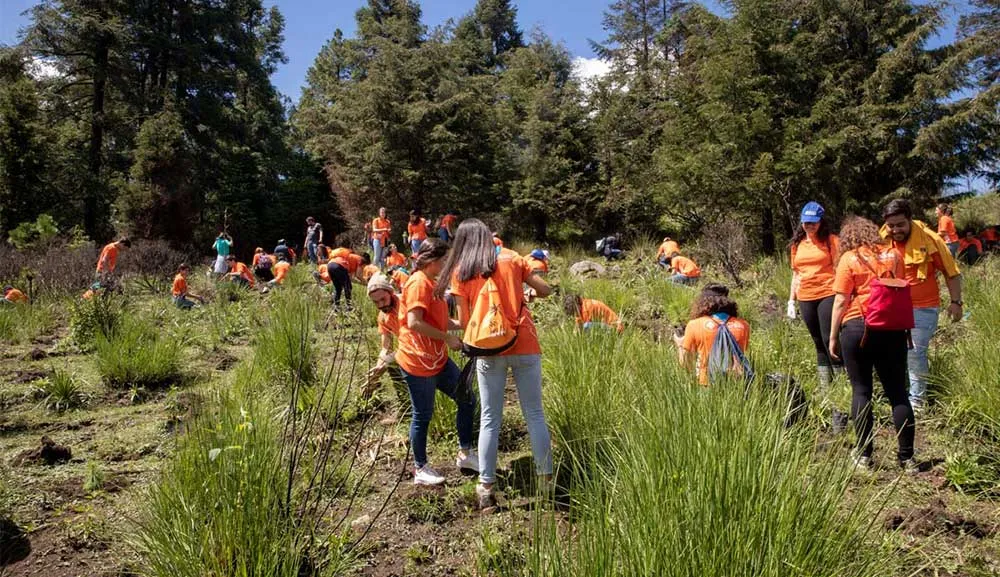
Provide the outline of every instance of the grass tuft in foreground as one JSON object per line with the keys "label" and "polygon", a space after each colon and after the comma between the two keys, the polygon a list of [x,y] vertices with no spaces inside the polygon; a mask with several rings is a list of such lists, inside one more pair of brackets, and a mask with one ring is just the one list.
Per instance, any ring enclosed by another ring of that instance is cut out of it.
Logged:
{"label": "grass tuft in foreground", "polygon": [[100,333],[95,340],[95,360],[98,371],[105,385],[113,389],[126,390],[132,388],[158,389],[167,387],[180,381],[183,377],[181,366],[182,356],[182,347],[178,340],[135,318],[125,318],[109,338]]}

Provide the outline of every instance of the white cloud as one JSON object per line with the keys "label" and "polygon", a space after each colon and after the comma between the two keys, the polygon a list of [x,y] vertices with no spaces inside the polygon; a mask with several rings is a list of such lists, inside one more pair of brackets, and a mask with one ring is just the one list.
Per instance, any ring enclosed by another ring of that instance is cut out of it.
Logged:
{"label": "white cloud", "polygon": [[606,75],[610,72],[611,67],[609,63],[599,58],[576,57],[573,61],[573,66],[574,74],[584,83],[592,79],[596,80]]}

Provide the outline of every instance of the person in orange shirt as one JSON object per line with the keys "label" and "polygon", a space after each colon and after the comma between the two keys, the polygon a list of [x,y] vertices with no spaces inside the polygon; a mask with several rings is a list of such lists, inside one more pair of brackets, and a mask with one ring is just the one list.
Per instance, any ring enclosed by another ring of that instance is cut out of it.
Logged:
{"label": "person in orange shirt", "polygon": [[395,244],[389,244],[387,254],[385,258],[385,267],[390,268],[404,266],[407,264],[407,258],[402,253],[398,252],[397,248]]}
{"label": "person in orange shirt", "polygon": [[456,460],[458,467],[479,471],[478,457],[473,449],[474,406],[471,399],[459,400],[456,395],[462,373],[448,355],[447,349],[462,350],[462,340],[448,331],[459,329],[458,323],[449,318],[447,304],[442,298],[435,296],[435,285],[449,249],[447,243],[438,239],[427,239],[422,244],[414,260],[416,270],[404,286],[399,306],[399,334],[396,358],[408,387],[412,408],[410,441],[415,463],[414,485],[441,485],[446,479],[429,466],[426,449],[428,429],[433,416],[436,390],[457,401],[456,427],[460,447]]}
{"label": "person in orange shirt", "polygon": [[[409,410],[409,400],[406,383],[398,369],[395,359],[394,339],[399,333],[399,305],[400,297],[396,293],[390,279],[382,273],[375,273],[368,282],[367,288],[368,296],[378,310],[377,325],[381,347],[377,362],[368,373],[366,385],[361,392],[362,398],[370,399],[379,386],[381,376],[388,371],[401,406]],[[389,369],[396,366],[396,370]]]}
{"label": "person in orange shirt", "polygon": [[502,250],[497,255],[490,229],[478,219],[467,219],[458,228],[451,253],[444,264],[434,295],[441,299],[447,286],[456,301],[460,325],[465,330],[479,298],[485,298],[481,292],[488,279],[492,279],[499,291],[502,313],[516,328],[516,336],[506,349],[495,354],[476,358],[481,414],[481,425],[478,446],[480,479],[476,490],[481,510],[495,505],[494,488],[499,439],[508,371],[512,374],[518,393],[518,397],[530,437],[536,472],[546,484],[551,481],[552,465],[551,441],[542,406],[542,375],[541,352],[536,329],[524,298],[523,285],[527,284],[540,297],[548,297],[552,291],[548,284],[514,251]]}
{"label": "person in orange shirt", "polygon": [[892,416],[898,444],[897,458],[901,466],[910,473],[917,470],[916,464],[913,460],[915,426],[914,415],[907,389],[907,330],[869,330],[864,318],[874,278],[905,279],[904,259],[901,254],[881,239],[878,226],[866,219],[853,217],[844,222],[840,237],[841,256],[834,281],[835,299],[832,315],[830,354],[834,360],[842,356],[852,388],[852,414],[857,435],[857,445],[852,455],[856,466],[870,468],[873,449],[873,428],[872,401],[874,384],[873,370],[877,372],[885,394],[892,407]]}
{"label": "person in orange shirt", "polygon": [[981,232],[980,237],[985,251],[994,251],[996,248],[1000,240],[1000,236],[997,231],[997,227],[993,226],[988,226]]}
{"label": "person in orange shirt", "polygon": [[0,304],[29,304],[29,299],[23,292],[9,285],[8,285],[3,288],[3,294],[1,299],[0,297]]}
{"label": "person in orange shirt", "polygon": [[496,250],[499,254],[499,250],[503,248],[504,245],[502,240],[496,232],[492,232],[492,241]]}
{"label": "person in orange shirt", "polygon": [[273,266],[274,278],[267,283],[269,286],[282,285],[291,268],[291,265],[285,256],[281,255]]}
{"label": "person in orange shirt", "polygon": [[[701,386],[708,386],[714,377],[710,372],[710,361],[718,333],[724,325],[735,340],[742,354],[749,348],[750,327],[746,320],[740,318],[737,303],[730,299],[728,287],[712,283],[704,288],[692,305],[691,317],[684,330],[683,335],[675,334],[674,341],[678,349],[681,366],[692,367],[697,359],[697,374]],[[740,362],[728,362],[728,371],[740,373],[744,369]]]}
{"label": "person in orange shirt", "polygon": [[361,278],[363,282],[367,283],[377,274],[381,274],[377,266],[370,264],[363,266]]}
{"label": "person in orange shirt", "polygon": [[457,218],[453,212],[449,211],[438,221],[438,237],[446,242],[450,242],[454,237]]}
{"label": "person in orange shirt", "polygon": [[669,257],[674,254],[680,254],[680,249],[679,244],[668,236],[666,237],[658,248],[656,257],[658,265],[670,269],[670,264]]}
{"label": "person in orange shirt", "polygon": [[913,347],[908,352],[908,363],[911,406],[918,412],[922,409],[925,401],[929,371],[928,349],[939,323],[941,298],[937,275],[939,271],[944,276],[951,301],[947,312],[954,322],[959,321],[963,317],[962,283],[959,269],[944,240],[938,234],[921,222],[913,219],[913,210],[906,199],[896,199],[887,204],[883,211],[884,225],[880,232],[883,239],[892,241],[892,246],[902,257],[905,268],[905,277],[910,285],[913,304],[915,325],[911,333]]}
{"label": "person in orange shirt", "polygon": [[396,288],[400,291],[402,290],[410,276],[405,268],[400,267],[389,270],[389,277]]}
{"label": "person in orange shirt", "polygon": [[238,262],[235,256],[230,254],[227,259],[229,270],[227,277],[230,281],[235,282],[245,287],[253,289],[255,286],[255,279],[254,275],[248,266],[242,262]]}
{"label": "person in orange shirt", "polygon": [[110,288],[114,283],[114,274],[120,252],[123,248],[131,248],[131,243],[130,239],[126,237],[122,237],[119,241],[110,243],[103,247],[98,260],[96,268],[96,280],[105,288]]}
{"label": "person in orange shirt", "polygon": [[965,233],[964,237],[960,239],[958,253],[959,257],[967,264],[971,265],[977,263],[983,254],[983,245],[977,237],[972,229],[967,229]]}
{"label": "person in orange shirt", "polygon": [[541,249],[535,249],[524,259],[535,274],[546,275],[549,271],[549,252]]}
{"label": "person in orange shirt", "polygon": [[410,211],[409,216],[409,220],[407,228],[407,235],[411,250],[411,254],[416,254],[419,250],[420,245],[428,236],[428,221],[421,216],[419,211]]}
{"label": "person in orange shirt", "polygon": [[607,304],[595,299],[586,299],[574,294],[565,294],[563,301],[563,310],[569,316],[574,317],[578,329],[589,330],[593,328],[613,328],[619,333],[623,332],[623,325],[618,316]]}
{"label": "person in orange shirt", "polygon": [[946,203],[942,203],[937,206],[935,211],[938,218],[938,225],[937,230],[938,234],[946,243],[953,257],[956,257],[959,246],[959,239],[952,216],[953,212],[952,208]]}
{"label": "person in orange shirt", "polygon": [[834,298],[833,282],[839,257],[839,238],[831,232],[824,216],[825,211],[819,203],[809,202],[803,207],[800,217],[800,226],[795,230],[790,248],[790,261],[793,274],[787,313],[790,318],[795,318],[795,303],[798,302],[798,309],[814,343],[817,355],[817,371],[820,390],[825,392],[831,381],[835,365],[828,354],[832,313]]}
{"label": "person in orange shirt", "polygon": [[388,246],[392,228],[392,223],[386,216],[386,208],[380,207],[378,213],[378,217],[373,220],[371,226],[372,242],[372,246],[374,254],[374,263],[381,269],[385,267],[386,247]]}
{"label": "person in orange shirt", "polygon": [[675,253],[670,256],[670,269],[675,273],[670,277],[670,281],[676,284],[691,285],[695,284],[701,275],[701,271],[697,264],[691,259]]}
{"label": "person in orange shirt", "polygon": [[187,278],[191,268],[186,264],[180,264],[178,272],[174,278],[172,286],[172,295],[175,305],[184,310],[188,310],[196,304],[188,298],[204,302],[203,298],[188,291]]}

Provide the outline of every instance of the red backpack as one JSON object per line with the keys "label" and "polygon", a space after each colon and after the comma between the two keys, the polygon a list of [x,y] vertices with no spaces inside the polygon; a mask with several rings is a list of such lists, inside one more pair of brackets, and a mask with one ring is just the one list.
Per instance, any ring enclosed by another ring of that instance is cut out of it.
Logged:
{"label": "red backpack", "polygon": [[892,331],[911,330],[915,325],[913,306],[909,283],[904,279],[896,279],[893,273],[892,278],[880,278],[877,272],[862,256],[860,252],[856,252],[857,257],[873,275],[870,285],[870,295],[863,312],[865,323],[868,329],[879,331]]}

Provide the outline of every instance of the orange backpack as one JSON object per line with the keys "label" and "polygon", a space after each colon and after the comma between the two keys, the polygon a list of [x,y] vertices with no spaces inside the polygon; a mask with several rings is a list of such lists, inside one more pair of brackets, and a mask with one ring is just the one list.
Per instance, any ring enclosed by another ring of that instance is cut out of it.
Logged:
{"label": "orange backpack", "polygon": [[500,291],[494,279],[491,277],[486,280],[472,304],[469,320],[463,338],[466,354],[477,357],[498,355],[513,346],[517,338],[518,319],[511,319],[506,316]]}

